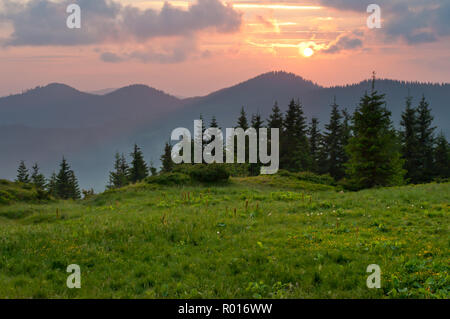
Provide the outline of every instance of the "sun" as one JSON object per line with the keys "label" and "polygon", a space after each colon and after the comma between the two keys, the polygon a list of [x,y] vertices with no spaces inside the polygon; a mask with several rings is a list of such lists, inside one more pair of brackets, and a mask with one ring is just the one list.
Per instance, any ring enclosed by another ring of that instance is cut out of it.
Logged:
{"label": "sun", "polygon": [[305,48],[303,51],[303,55],[306,57],[311,57],[314,53],[313,49],[312,49],[309,47]]}

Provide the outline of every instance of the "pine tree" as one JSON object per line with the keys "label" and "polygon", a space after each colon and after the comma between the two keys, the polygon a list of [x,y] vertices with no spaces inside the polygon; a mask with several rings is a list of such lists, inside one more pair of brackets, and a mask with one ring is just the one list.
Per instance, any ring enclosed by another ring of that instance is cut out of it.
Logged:
{"label": "pine tree", "polygon": [[219,126],[215,116],[212,116],[212,117],[210,125],[211,128],[219,128]]}
{"label": "pine tree", "polygon": [[18,182],[25,183],[29,183],[30,181],[29,177],[29,173],[28,169],[27,169],[24,161],[22,160],[19,165],[19,166],[17,170],[17,176],[16,181]]}
{"label": "pine tree", "polygon": [[79,188],[78,181],[73,170],[69,170],[68,177],[69,175],[69,180],[68,178],[69,184],[69,190],[70,190],[69,194],[69,198],[76,199],[80,199],[81,197],[81,193]]}
{"label": "pine tree", "polygon": [[[248,121],[247,119],[247,115],[245,111],[244,106],[242,106],[237,122],[237,126],[234,128],[242,128],[245,132],[249,127]],[[235,168],[242,170],[246,175],[249,171],[249,167],[248,163],[240,163],[235,166]],[[245,159],[247,160],[249,156],[249,148],[248,150],[249,143],[249,139],[246,135],[245,140]],[[234,138],[234,155],[236,160],[237,158],[237,152],[238,148],[237,141],[238,141],[236,135]]]}
{"label": "pine tree", "polygon": [[237,122],[237,128],[242,128],[245,132],[249,127],[247,119],[247,116],[243,106],[242,106],[241,110],[240,115]]}
{"label": "pine tree", "polygon": [[47,191],[51,196],[55,197],[59,196],[57,194],[57,176],[55,172],[53,172],[46,187]]}
{"label": "pine tree", "polygon": [[[219,125],[215,116],[213,114],[210,124],[209,128],[213,128],[222,129],[219,126]],[[214,141],[216,137],[214,136],[210,136],[205,144],[206,145]],[[214,156],[215,156],[215,150],[212,150],[211,155]],[[225,159],[225,152],[224,154],[224,161]],[[223,144],[223,139],[222,141],[222,146]]]}
{"label": "pine tree", "polygon": [[445,137],[442,131],[438,136],[436,140],[436,146],[434,150],[434,175],[439,178],[450,178],[450,146]]}
{"label": "pine tree", "polygon": [[306,119],[304,116],[303,109],[301,103],[292,99],[290,103],[283,122],[283,130],[280,149],[280,167],[291,171],[308,170],[311,163],[309,155],[309,147],[306,133],[307,129]]}
{"label": "pine tree", "polygon": [[[252,115],[251,126],[253,128],[256,130],[257,138],[258,144],[259,142],[259,129],[263,127],[264,122],[265,121],[261,119],[261,115],[258,113]],[[260,171],[260,167],[263,165],[259,161],[256,163],[250,163],[249,168],[249,172],[251,176],[255,176],[259,175]],[[259,149],[259,144],[257,145],[258,149]]]}
{"label": "pine tree", "polygon": [[311,170],[316,173],[320,172],[319,171],[320,151],[320,145],[322,137],[318,125],[319,127],[319,121],[317,118],[313,117],[311,121],[311,122],[309,130],[309,145],[311,161]]}
{"label": "pine tree", "polygon": [[76,199],[80,198],[80,192],[78,187],[78,183],[75,176],[74,172],[70,168],[70,166],[64,156],[60,164],[60,168],[59,172],[56,176],[55,189],[56,197],[63,199]]}
{"label": "pine tree", "polygon": [[109,172],[109,183],[108,188],[111,189],[120,188],[126,186],[129,182],[129,178],[128,174],[129,170],[129,167],[125,158],[124,154],[119,154],[118,151],[115,155],[114,171]]}
{"label": "pine tree", "polygon": [[384,95],[377,92],[374,87],[375,81],[374,77],[372,84],[372,91],[370,95],[366,94],[362,97],[359,105],[355,111],[353,118],[353,131],[354,135],[350,140],[347,149],[350,158],[347,167],[347,171],[351,186],[355,188],[369,188],[377,186],[385,186],[402,184],[405,171],[402,168],[403,164],[396,135],[392,128],[392,124],[390,118],[391,113],[385,107]]}
{"label": "pine tree", "polygon": [[402,114],[402,118],[400,123],[403,128],[400,133],[401,140],[402,144],[402,154],[405,161],[404,167],[406,171],[406,179],[411,182],[414,183],[418,182],[419,178],[419,165],[418,161],[419,157],[418,150],[419,143],[418,138],[418,129],[417,110],[412,107],[412,97],[408,96],[406,99],[406,106],[405,110]]}
{"label": "pine tree", "polygon": [[433,168],[433,155],[434,137],[434,133],[435,127],[432,127],[432,123],[433,119],[429,105],[424,96],[423,96],[417,108],[418,142],[418,165],[419,165],[417,182],[423,183],[428,182],[432,180]]}
{"label": "pine tree", "polygon": [[135,183],[141,181],[147,177],[148,175],[148,168],[146,162],[145,162],[143,154],[140,148],[135,143],[133,152],[130,154],[132,158],[130,170],[129,168],[129,178],[130,182]]}
{"label": "pine tree", "polygon": [[343,128],[342,123],[342,116],[340,112],[336,103],[336,99],[334,99],[329,124],[325,125],[326,132],[324,134],[324,144],[327,154],[326,166],[326,170],[331,176],[337,180],[340,180],[344,175],[344,160],[345,152],[344,147],[342,143],[342,132]]}
{"label": "pine tree", "polygon": [[32,168],[31,182],[39,189],[44,190],[46,185],[46,180],[44,175],[39,172],[39,167],[37,163],[35,163]]}
{"label": "pine tree", "polygon": [[351,117],[347,110],[348,109],[343,109],[342,112],[343,121],[342,123],[341,142],[344,151],[342,155],[343,156],[342,161],[344,163],[344,167],[345,167],[345,163],[347,163],[349,159],[348,156],[347,152],[345,150],[348,144],[351,137],[351,130],[352,132],[351,123]]}
{"label": "pine tree", "polygon": [[272,113],[267,121],[269,130],[270,129],[273,128],[277,128],[280,130],[280,134],[283,127],[283,116],[277,102],[276,101],[272,109]]}
{"label": "pine tree", "polygon": [[164,154],[161,157],[162,166],[162,170],[160,170],[164,173],[171,172],[173,168],[174,164],[172,160],[171,154],[172,150],[170,143],[166,142],[164,150]]}

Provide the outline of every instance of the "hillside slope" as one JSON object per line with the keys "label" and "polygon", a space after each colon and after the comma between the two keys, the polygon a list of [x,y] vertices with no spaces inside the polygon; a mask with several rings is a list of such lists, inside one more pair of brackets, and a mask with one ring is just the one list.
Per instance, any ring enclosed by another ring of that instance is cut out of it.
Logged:
{"label": "hillside slope", "polygon": [[[299,188],[291,189],[283,187],[286,182],[262,185],[247,177],[248,187],[234,181],[228,185],[203,187],[186,186],[168,187],[140,184],[102,194],[84,201],[61,201],[38,205],[20,204],[0,206],[0,298],[334,298],[449,298],[448,231],[450,184],[432,184],[361,191],[356,193],[343,193],[332,190],[318,191],[313,183],[305,183]],[[66,289],[67,269],[68,264],[77,264],[81,267],[82,289]],[[382,269],[382,289],[368,289],[366,267],[377,263]]]}

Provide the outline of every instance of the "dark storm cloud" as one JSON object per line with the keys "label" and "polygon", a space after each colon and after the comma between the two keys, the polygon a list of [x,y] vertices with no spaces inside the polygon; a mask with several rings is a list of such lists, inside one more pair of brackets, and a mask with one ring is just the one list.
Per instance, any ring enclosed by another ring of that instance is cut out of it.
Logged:
{"label": "dark storm cloud", "polygon": [[[0,15],[0,19],[8,21],[13,25],[13,33],[4,41],[3,45],[15,46],[28,45],[40,46],[49,45],[78,45],[102,43],[109,40],[120,41],[126,41],[132,39],[143,40],[158,37],[188,35],[208,28],[221,33],[235,32],[240,28],[242,21],[241,14],[217,0],[199,0],[186,11],[176,8],[167,3],[160,12],[152,9],[144,10],[129,6],[123,6],[117,2],[106,0],[67,0],[57,3],[46,0],[34,0],[24,4],[16,3],[12,0],[0,0],[4,8]],[[67,17],[66,6],[75,2],[80,6],[82,11],[82,28],[73,30],[66,28],[66,21]]]}
{"label": "dark storm cloud", "polygon": [[399,0],[395,1],[387,0],[318,0],[321,5],[335,8],[339,10],[350,10],[365,13],[368,5],[373,3],[377,4],[381,7],[383,24],[381,31],[386,41],[395,41],[401,38],[409,44],[439,41],[442,37],[446,37],[450,36],[450,0]]}

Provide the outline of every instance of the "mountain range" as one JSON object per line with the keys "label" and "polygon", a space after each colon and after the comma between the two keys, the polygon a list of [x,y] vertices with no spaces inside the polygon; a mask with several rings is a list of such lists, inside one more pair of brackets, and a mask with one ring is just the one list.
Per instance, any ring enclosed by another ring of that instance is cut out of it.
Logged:
{"label": "mountain range", "polygon": [[[264,119],[268,117],[276,100],[283,112],[292,98],[301,100],[308,120],[313,116],[318,117],[322,125],[329,120],[330,106],[335,96],[340,107],[353,112],[364,92],[371,90],[371,81],[367,80],[352,85],[329,87],[323,87],[294,74],[283,72],[270,72],[230,87],[212,93],[206,96],[181,99],[145,85],[132,85],[115,90],[107,89],[89,93],[82,92],[63,84],[55,83],[29,90],[22,93],[0,98],[0,178],[14,179],[18,162],[24,159],[29,167],[37,161],[47,176],[58,169],[58,163],[63,155],[69,160],[79,179],[81,188],[93,187],[98,191],[103,190],[108,178],[108,171],[112,168],[115,151],[130,153],[134,142],[141,146],[147,159],[157,165],[165,142],[169,141],[171,131],[177,127],[186,127],[193,131],[193,121],[202,114],[207,127],[212,116],[216,116],[221,128],[234,127],[242,105],[250,117],[254,113],[260,113]],[[386,95],[387,108],[391,110],[394,124],[398,127],[406,96],[411,95],[416,106],[424,94],[432,108],[435,126],[449,136],[450,118],[447,114],[450,105],[450,84],[409,82],[381,79],[376,81],[376,89]]]}

